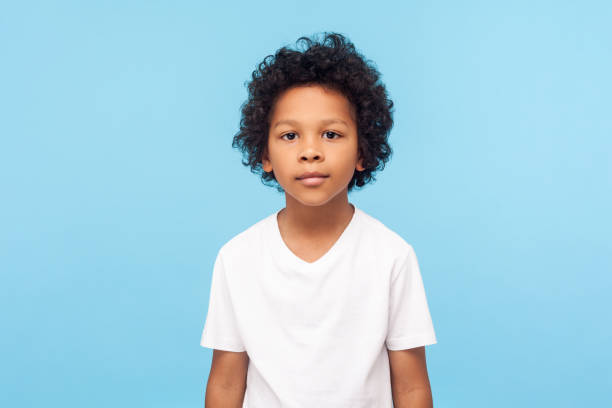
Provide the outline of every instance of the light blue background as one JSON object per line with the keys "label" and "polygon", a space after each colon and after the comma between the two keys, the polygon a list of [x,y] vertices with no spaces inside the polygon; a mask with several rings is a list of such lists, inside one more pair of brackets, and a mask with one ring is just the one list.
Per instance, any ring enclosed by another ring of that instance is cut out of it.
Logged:
{"label": "light blue background", "polygon": [[605,1],[445,1],[173,2],[169,1],[43,2],[3,2],[0,11],[0,240],[2,351],[0,405],[8,407],[202,407],[212,351],[198,346],[207,308],[212,267],[217,250],[231,237],[284,205],[284,198],[240,164],[241,155],[230,147],[251,72],[264,56],[302,36],[328,30],[344,33],[379,68],[396,107],[391,143],[394,157],[374,183],[348,198],[400,234],[416,248],[439,343],[426,349],[435,407],[596,407],[610,405],[612,250],[610,241],[612,197],[611,136],[612,6]]}

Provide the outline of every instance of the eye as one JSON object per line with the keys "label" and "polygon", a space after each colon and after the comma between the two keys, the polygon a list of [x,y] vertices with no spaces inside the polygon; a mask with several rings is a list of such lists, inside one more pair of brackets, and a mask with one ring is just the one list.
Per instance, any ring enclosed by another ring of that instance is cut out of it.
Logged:
{"label": "eye", "polygon": [[341,135],[335,132],[331,131],[328,131],[324,132],[325,135],[330,134],[338,136],[338,138],[342,136]]}
{"label": "eye", "polygon": [[[287,133],[281,136],[281,139],[285,137],[286,136],[291,135],[295,135],[295,133],[294,133],[290,132],[292,133]],[[290,140],[294,140],[292,139],[287,139]]]}

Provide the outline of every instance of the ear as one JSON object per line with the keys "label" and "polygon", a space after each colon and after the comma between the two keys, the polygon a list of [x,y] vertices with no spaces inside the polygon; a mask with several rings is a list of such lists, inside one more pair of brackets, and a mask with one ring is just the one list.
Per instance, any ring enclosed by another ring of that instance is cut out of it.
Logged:
{"label": "ear", "polygon": [[265,149],[262,155],[262,167],[264,171],[268,173],[272,171],[272,166],[267,153],[267,149]]}
{"label": "ear", "polygon": [[360,157],[355,167],[357,171],[361,171],[365,170],[365,167],[363,165],[363,157],[360,156]]}

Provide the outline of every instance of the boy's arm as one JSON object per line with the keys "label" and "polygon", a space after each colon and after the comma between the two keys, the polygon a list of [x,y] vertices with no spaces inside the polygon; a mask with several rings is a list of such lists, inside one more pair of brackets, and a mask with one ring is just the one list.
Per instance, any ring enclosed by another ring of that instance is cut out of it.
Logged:
{"label": "boy's arm", "polygon": [[207,385],[205,399],[205,408],[242,408],[243,402],[246,387],[246,379],[249,359],[246,352],[235,352],[213,349],[213,355],[210,372]]}
{"label": "boy's arm", "polygon": [[402,350],[388,350],[389,359],[391,374],[391,381],[393,402],[395,408],[432,408],[433,404],[426,364],[425,346]]}

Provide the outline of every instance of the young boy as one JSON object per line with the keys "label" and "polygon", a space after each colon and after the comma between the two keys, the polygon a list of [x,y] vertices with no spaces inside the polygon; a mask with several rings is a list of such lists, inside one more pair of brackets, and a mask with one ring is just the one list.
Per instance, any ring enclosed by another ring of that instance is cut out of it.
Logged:
{"label": "young boy", "polygon": [[282,48],[265,58],[251,78],[248,101],[243,105],[240,131],[234,136],[234,142],[249,158],[244,164],[261,173],[263,181],[272,181],[285,196],[286,205],[238,234],[221,247],[214,263],[208,312],[200,344],[214,350],[205,399],[205,407],[290,408],[340,408],[432,407],[424,346],[437,343],[415,251],[402,237],[347,200],[353,186],[364,187],[392,153],[386,141],[392,125],[392,103],[379,79],[380,74],[358,53],[350,42],[340,34],[326,33],[322,43],[302,36],[308,47],[303,51]]}

